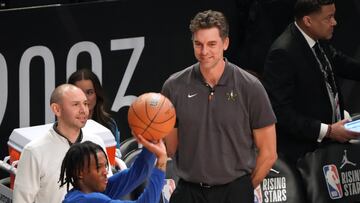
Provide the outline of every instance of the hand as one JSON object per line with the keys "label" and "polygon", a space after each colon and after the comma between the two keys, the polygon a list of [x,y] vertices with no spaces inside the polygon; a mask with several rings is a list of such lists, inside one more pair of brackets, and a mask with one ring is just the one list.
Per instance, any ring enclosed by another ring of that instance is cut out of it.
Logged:
{"label": "hand", "polygon": [[167,156],[166,148],[164,144],[163,140],[151,141],[146,140],[142,135],[136,135],[135,137],[139,143],[143,145],[145,147],[151,152],[154,153],[157,158],[157,160],[156,167],[164,171],[166,170]]}
{"label": "hand", "polygon": [[338,141],[342,143],[349,141],[351,139],[356,139],[360,137],[360,133],[347,130],[346,128],[345,130],[344,124],[348,122],[347,118],[343,120],[339,121],[331,125],[331,132],[328,137],[331,139]]}

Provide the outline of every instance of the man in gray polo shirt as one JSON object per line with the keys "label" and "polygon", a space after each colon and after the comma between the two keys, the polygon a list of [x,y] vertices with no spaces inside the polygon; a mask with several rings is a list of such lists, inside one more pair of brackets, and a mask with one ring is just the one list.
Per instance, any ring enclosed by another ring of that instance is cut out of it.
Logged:
{"label": "man in gray polo shirt", "polygon": [[222,53],[228,48],[229,42],[228,34],[230,29],[223,13],[209,10],[197,14],[191,22],[190,27],[195,57],[199,62],[173,75],[164,83],[162,93],[172,101],[177,113],[177,126],[166,138],[167,151],[175,160],[176,171],[180,179],[176,188],[169,201],[173,203],[210,202],[254,202],[253,190],[265,177],[277,159],[276,148],[275,124],[276,120],[264,88],[258,80],[248,73],[225,59]]}

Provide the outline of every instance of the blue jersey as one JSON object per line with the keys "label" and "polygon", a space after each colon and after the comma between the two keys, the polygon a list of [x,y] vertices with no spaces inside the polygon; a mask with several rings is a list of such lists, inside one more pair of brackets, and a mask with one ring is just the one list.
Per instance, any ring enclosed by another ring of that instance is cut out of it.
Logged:
{"label": "blue jersey", "polygon": [[[132,202],[155,203],[159,202],[160,196],[164,182],[165,174],[164,172],[154,167],[155,156],[150,152],[144,148],[136,160],[131,168],[122,171],[115,174],[109,178],[107,186],[103,193],[98,192],[88,193],[84,193],[76,189],[70,190],[66,195],[62,203],[100,203],[104,202],[109,203],[121,203]],[[150,174],[151,172],[151,176],[148,185],[138,200],[134,201],[125,201],[119,200],[119,198],[131,192],[143,182]]]}

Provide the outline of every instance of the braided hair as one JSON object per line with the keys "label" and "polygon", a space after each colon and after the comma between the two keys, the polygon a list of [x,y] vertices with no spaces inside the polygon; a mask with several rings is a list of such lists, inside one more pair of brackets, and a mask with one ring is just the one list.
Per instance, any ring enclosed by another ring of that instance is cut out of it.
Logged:
{"label": "braided hair", "polygon": [[70,184],[76,189],[80,189],[79,186],[79,176],[80,172],[86,168],[90,168],[90,164],[91,156],[95,157],[96,165],[98,165],[98,161],[97,152],[103,152],[107,160],[107,156],[104,150],[101,146],[94,143],[90,141],[86,141],[82,143],[76,143],[72,145],[66,154],[63,160],[61,167],[60,177],[58,182],[60,183],[60,187],[66,185],[68,192]]}

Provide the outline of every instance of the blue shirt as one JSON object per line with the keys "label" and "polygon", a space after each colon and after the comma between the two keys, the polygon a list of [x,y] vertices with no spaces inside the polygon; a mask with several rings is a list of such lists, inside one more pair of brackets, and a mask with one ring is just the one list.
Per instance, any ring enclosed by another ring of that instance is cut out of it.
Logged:
{"label": "blue shirt", "polygon": [[[79,190],[75,189],[70,190],[65,197],[62,203],[100,203],[104,202],[109,203],[119,203],[134,202],[155,203],[159,202],[161,191],[164,183],[165,173],[157,168],[153,168],[155,159],[155,156],[150,152],[144,148],[136,160],[131,168],[122,171],[115,174],[109,178],[107,186],[103,193],[98,192],[88,193],[84,193]],[[125,201],[119,200],[119,198],[130,192],[140,185],[150,174],[152,172],[148,185],[138,200],[134,201]]]}

